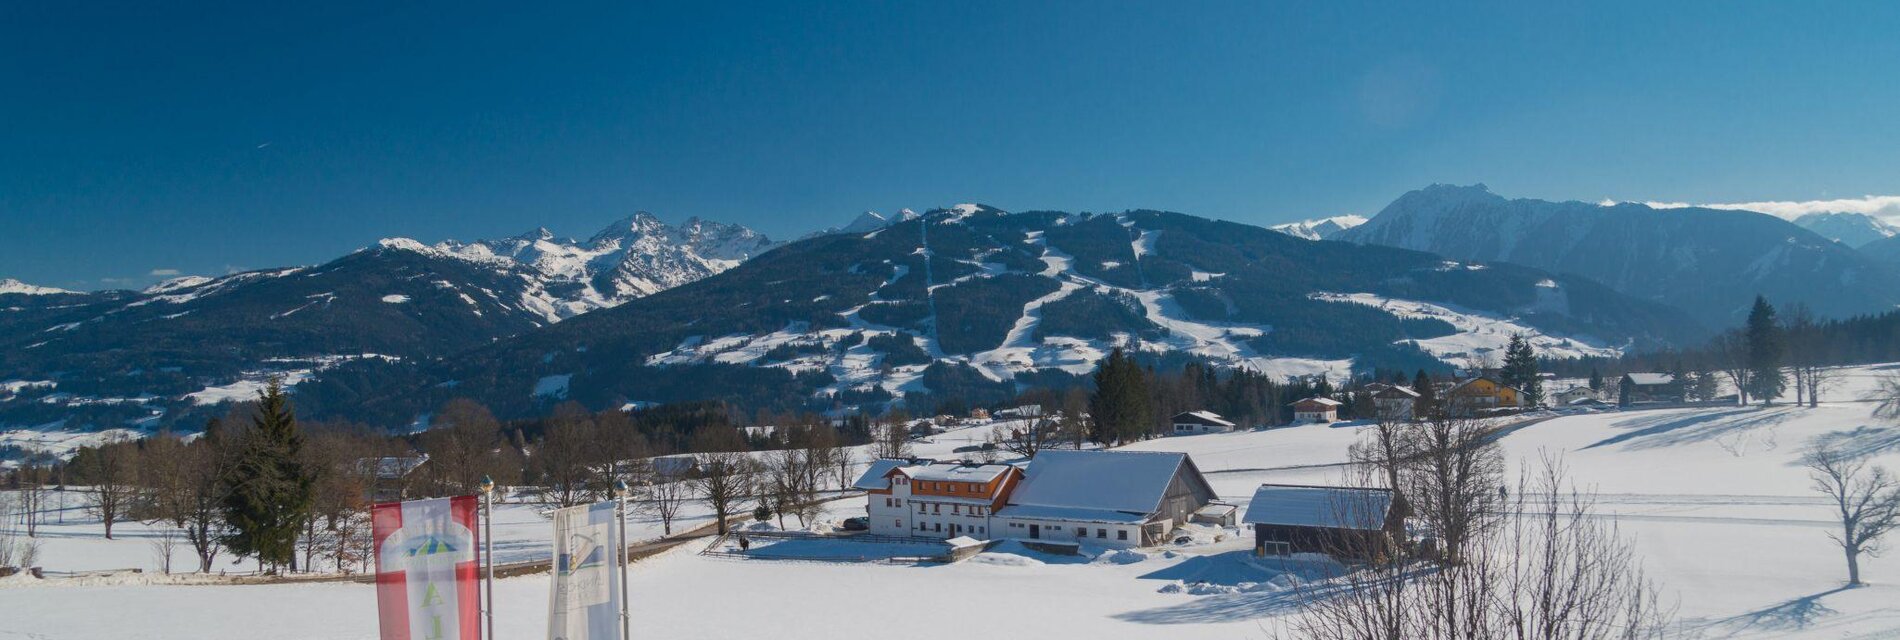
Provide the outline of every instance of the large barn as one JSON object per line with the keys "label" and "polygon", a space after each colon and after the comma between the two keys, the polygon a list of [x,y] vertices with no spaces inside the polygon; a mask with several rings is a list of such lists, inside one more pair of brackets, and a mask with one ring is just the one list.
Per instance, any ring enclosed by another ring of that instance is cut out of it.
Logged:
{"label": "large barn", "polygon": [[1110,547],[1152,546],[1166,541],[1174,528],[1191,520],[1196,512],[1216,500],[1216,494],[1187,454],[1166,452],[1091,451],[1040,451],[991,523],[995,537],[1001,537],[1087,543]]}

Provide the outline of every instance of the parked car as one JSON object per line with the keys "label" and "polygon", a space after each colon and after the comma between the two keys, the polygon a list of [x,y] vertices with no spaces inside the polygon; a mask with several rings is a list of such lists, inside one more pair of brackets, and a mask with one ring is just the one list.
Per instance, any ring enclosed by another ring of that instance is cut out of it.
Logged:
{"label": "parked car", "polygon": [[842,528],[851,531],[864,531],[869,529],[869,517],[852,517],[843,521]]}

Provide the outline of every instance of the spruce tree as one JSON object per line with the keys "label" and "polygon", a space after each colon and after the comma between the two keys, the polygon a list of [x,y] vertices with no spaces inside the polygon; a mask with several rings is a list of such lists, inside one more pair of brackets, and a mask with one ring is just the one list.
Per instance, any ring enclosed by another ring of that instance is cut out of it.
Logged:
{"label": "spruce tree", "polygon": [[1604,386],[1604,380],[1597,369],[1593,366],[1589,378],[1589,388],[1595,393],[1601,393]]}
{"label": "spruce tree", "polygon": [[1117,347],[1103,362],[1095,374],[1096,391],[1090,400],[1090,410],[1095,429],[1093,436],[1096,441],[1105,444],[1117,444],[1137,439],[1146,433],[1150,420],[1151,407],[1146,373]]}
{"label": "spruce tree", "polygon": [[1541,381],[1538,376],[1538,365],[1534,349],[1528,340],[1519,335],[1513,334],[1510,339],[1506,351],[1502,374],[1502,382],[1523,392],[1527,404],[1534,407],[1542,403]]}
{"label": "spruce tree", "polygon": [[1758,296],[1748,317],[1744,330],[1746,342],[1747,367],[1750,371],[1749,382],[1749,394],[1761,399],[1764,405],[1769,405],[1785,391],[1786,381],[1781,365],[1784,353],[1784,345],[1775,310],[1762,296]]}
{"label": "spruce tree", "polygon": [[1418,369],[1413,381],[1413,390],[1419,394],[1414,403],[1414,415],[1419,419],[1429,418],[1435,415],[1437,402],[1434,389],[1430,378],[1424,369]]}
{"label": "spruce tree", "polygon": [[292,408],[279,382],[273,379],[259,395],[258,406],[249,429],[236,448],[224,477],[224,517],[232,529],[224,542],[236,555],[256,557],[261,564],[273,567],[288,566],[295,571],[296,550],[295,545],[301,526],[309,516],[314,500],[314,475],[300,463],[303,440]]}

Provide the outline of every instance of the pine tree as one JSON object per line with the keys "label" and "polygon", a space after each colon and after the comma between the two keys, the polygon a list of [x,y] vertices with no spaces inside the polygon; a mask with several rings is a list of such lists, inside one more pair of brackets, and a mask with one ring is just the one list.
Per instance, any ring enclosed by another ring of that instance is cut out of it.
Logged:
{"label": "pine tree", "polygon": [[1589,387],[1593,393],[1601,393],[1604,386],[1604,380],[1598,370],[1594,367],[1592,367],[1589,378]]}
{"label": "pine tree", "polygon": [[1092,437],[1098,442],[1106,444],[1118,444],[1138,439],[1148,431],[1151,409],[1147,373],[1117,347],[1103,362],[1095,374],[1096,391],[1089,403],[1095,429]]}
{"label": "pine tree", "polygon": [[1414,415],[1422,419],[1429,418],[1435,415],[1437,403],[1435,392],[1430,378],[1424,369],[1419,369],[1413,380],[1413,390],[1419,394],[1414,403]]}
{"label": "pine tree", "polygon": [[1526,402],[1530,407],[1540,405],[1542,401],[1541,381],[1538,375],[1538,365],[1534,349],[1529,342],[1520,335],[1513,334],[1509,341],[1501,374],[1502,382],[1523,392]]}
{"label": "pine tree", "polygon": [[1763,297],[1758,296],[1749,315],[1744,329],[1747,348],[1747,367],[1750,371],[1749,382],[1749,394],[1762,400],[1764,405],[1770,404],[1785,391],[1786,379],[1781,367],[1784,351],[1784,344],[1774,308]]}
{"label": "pine tree", "polygon": [[300,528],[314,504],[314,475],[300,463],[303,440],[292,408],[278,380],[272,380],[259,395],[258,406],[250,428],[239,444],[224,478],[224,517],[232,529],[224,542],[229,549],[241,556],[255,556],[261,564],[273,567],[286,566],[296,570],[296,542]]}

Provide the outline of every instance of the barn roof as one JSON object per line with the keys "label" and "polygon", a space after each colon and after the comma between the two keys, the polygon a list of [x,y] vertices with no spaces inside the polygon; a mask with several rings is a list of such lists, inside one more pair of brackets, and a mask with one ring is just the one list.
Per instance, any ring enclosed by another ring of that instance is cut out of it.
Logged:
{"label": "barn roof", "polygon": [[1624,376],[1633,384],[1641,386],[1662,385],[1674,384],[1675,380],[1675,376],[1667,373],[1629,373]]}
{"label": "barn roof", "polygon": [[1174,452],[1096,451],[1045,450],[1036,455],[1009,501],[1012,508],[1018,506],[1051,507],[1109,512],[1151,514],[1158,509],[1176,473],[1185,466],[1202,483],[1187,454]]}
{"label": "barn roof", "polygon": [[1377,530],[1383,528],[1392,500],[1392,493],[1389,489],[1370,488],[1263,484],[1257,489],[1250,502],[1243,523],[1254,524],[1362,530]]}
{"label": "barn roof", "polygon": [[1340,406],[1344,404],[1339,401],[1324,397],[1310,397],[1295,402],[1294,405],[1312,403],[1335,407]]}

